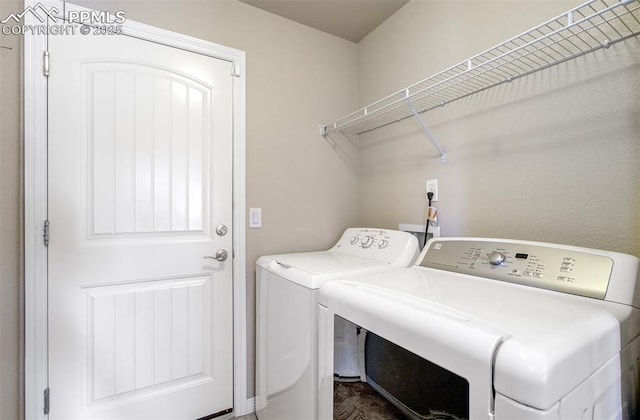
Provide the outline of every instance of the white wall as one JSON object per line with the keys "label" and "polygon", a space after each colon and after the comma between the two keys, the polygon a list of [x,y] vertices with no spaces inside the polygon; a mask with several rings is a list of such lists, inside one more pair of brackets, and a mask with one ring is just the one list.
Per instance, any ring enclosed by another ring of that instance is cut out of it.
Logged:
{"label": "white wall", "polygon": [[[400,223],[423,223],[426,208],[425,179],[438,179],[440,200],[437,204],[443,235],[487,236],[547,241],[640,254],[640,39],[636,38],[497,87],[426,113],[424,119],[447,153],[448,163],[440,164],[439,155],[413,119],[360,136],[361,166],[360,200],[361,224],[394,228]],[[510,1],[432,1],[412,0],[359,44],[359,57],[361,106],[401,89],[497,44],[565,11],[582,2]]]}
{"label": "white wall", "polygon": [[[20,135],[21,101],[21,44],[19,39],[15,37],[0,35],[0,50],[0,419],[19,419],[22,415],[22,361],[23,341],[22,292],[22,227],[21,139]],[[22,10],[22,1],[2,1],[0,3],[0,20],[12,12]]]}

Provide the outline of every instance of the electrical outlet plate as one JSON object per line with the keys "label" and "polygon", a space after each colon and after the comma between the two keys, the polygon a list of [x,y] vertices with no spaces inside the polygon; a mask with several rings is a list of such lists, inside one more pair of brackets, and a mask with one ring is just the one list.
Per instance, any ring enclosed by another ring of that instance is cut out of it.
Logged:
{"label": "electrical outlet plate", "polygon": [[438,181],[437,179],[433,179],[431,180],[427,180],[426,183],[426,193],[431,192],[433,192],[434,196],[433,194],[432,202],[434,202],[438,201]]}

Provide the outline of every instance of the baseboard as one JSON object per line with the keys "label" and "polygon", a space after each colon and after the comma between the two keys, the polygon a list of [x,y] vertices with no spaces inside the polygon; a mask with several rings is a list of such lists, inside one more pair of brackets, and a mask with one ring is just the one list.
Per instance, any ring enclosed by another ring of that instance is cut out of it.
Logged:
{"label": "baseboard", "polygon": [[243,406],[241,407],[236,407],[234,413],[236,418],[245,415],[250,414],[255,412],[256,402],[256,401],[255,397],[253,397],[245,400]]}

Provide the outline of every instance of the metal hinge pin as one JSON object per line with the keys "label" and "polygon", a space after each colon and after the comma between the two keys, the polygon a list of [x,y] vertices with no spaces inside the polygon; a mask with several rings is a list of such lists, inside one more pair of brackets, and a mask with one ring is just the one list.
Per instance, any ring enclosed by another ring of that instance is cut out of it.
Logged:
{"label": "metal hinge pin", "polygon": [[49,414],[50,408],[50,389],[48,388],[47,387],[44,391],[44,405],[43,412],[45,415]]}
{"label": "metal hinge pin", "polygon": [[45,77],[49,77],[49,69],[50,71],[49,64],[49,53],[48,51],[44,51],[43,54],[43,74]]}
{"label": "metal hinge pin", "polygon": [[45,222],[44,220],[43,231],[43,242],[45,247],[48,247],[49,243],[49,222],[47,219]]}

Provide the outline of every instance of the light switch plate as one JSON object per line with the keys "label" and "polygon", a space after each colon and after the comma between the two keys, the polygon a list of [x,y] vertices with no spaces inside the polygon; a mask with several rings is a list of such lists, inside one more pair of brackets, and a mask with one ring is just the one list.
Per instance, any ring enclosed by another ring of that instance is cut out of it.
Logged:
{"label": "light switch plate", "polygon": [[249,228],[261,228],[262,226],[262,209],[260,208],[250,208],[249,211]]}

